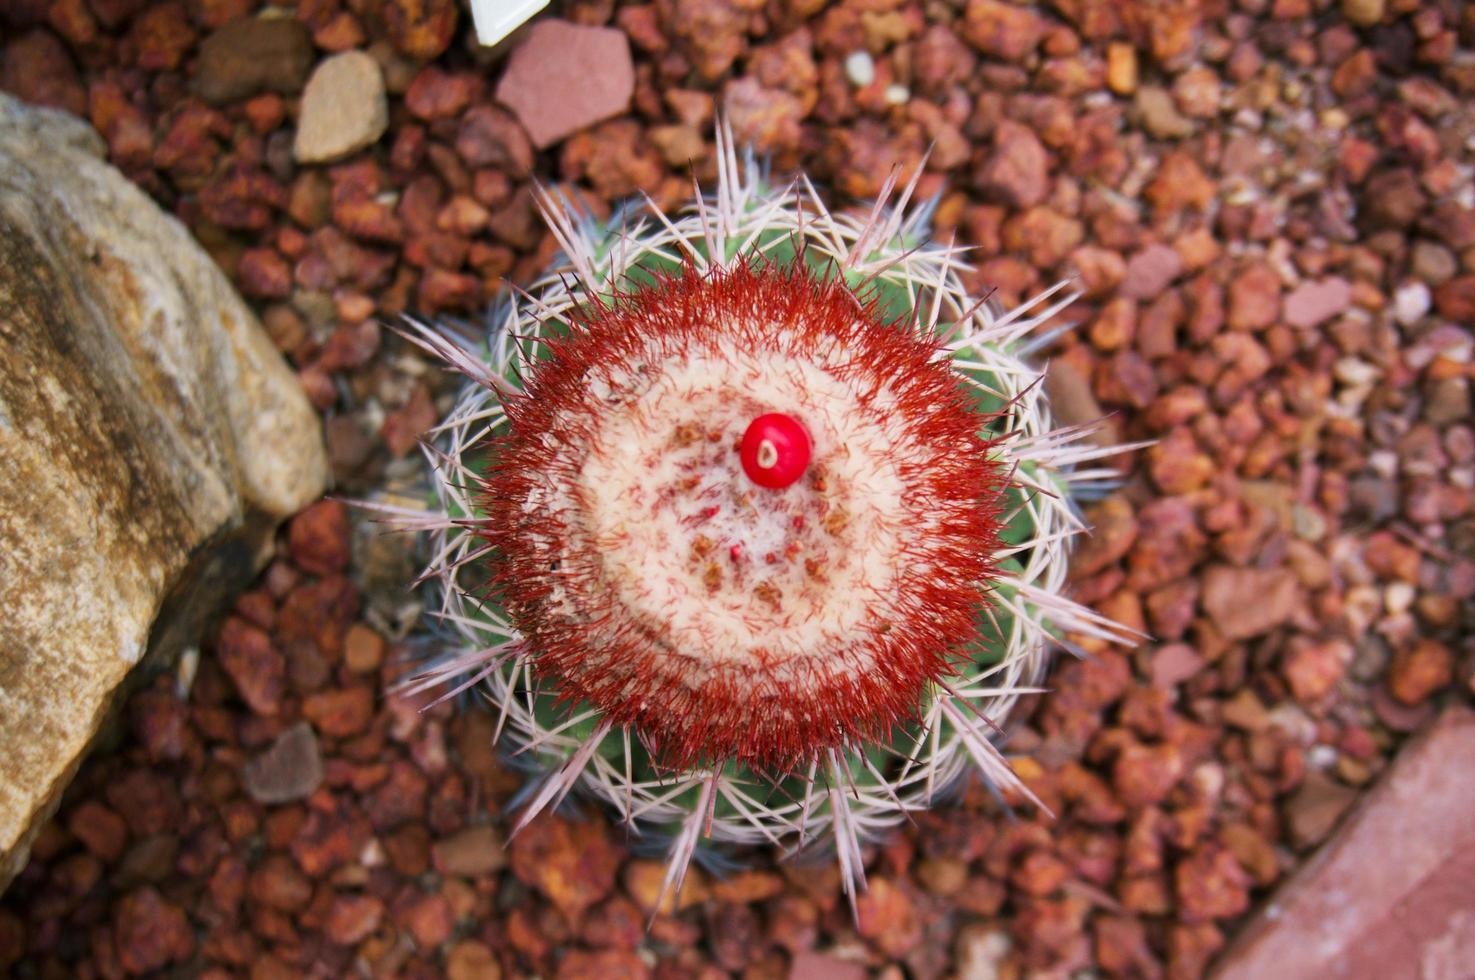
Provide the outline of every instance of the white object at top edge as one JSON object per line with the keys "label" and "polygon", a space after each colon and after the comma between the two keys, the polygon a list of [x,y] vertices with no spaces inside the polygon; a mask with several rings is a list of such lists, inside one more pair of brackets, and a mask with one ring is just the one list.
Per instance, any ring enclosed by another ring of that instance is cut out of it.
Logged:
{"label": "white object at top edge", "polygon": [[490,47],[500,41],[548,5],[548,0],[469,0],[478,41],[481,45]]}

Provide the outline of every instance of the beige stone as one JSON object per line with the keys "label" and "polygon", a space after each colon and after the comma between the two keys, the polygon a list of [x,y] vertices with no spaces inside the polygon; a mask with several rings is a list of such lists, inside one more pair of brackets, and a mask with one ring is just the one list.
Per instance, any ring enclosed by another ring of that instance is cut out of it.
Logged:
{"label": "beige stone", "polygon": [[318,421],[287,366],[222,274],[182,227],[102,159],[102,143],[90,126],[65,114],[31,108],[0,94],[0,766],[0,887],[20,868],[33,832],[53,808],[131,669],[142,661],[161,662],[197,638],[200,626],[222,598],[250,580],[270,550],[274,524],[322,492],[328,471]]}
{"label": "beige stone", "polygon": [[380,66],[370,55],[356,50],[341,53],[326,59],[314,69],[303,92],[294,142],[294,157],[300,163],[326,163],[342,159],[375,143],[386,131],[389,119],[384,79]]}

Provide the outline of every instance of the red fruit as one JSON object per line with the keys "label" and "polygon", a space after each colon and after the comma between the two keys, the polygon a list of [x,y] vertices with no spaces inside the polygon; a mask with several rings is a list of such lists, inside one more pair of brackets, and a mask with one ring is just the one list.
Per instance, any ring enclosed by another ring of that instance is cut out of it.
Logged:
{"label": "red fruit", "polygon": [[767,413],[756,418],[745,431],[740,450],[743,470],[754,483],[770,489],[783,489],[793,484],[801,477],[808,466],[812,455],[812,441],[801,423],[792,416],[782,413]]}
{"label": "red fruit", "polygon": [[977,638],[979,614],[998,548],[999,509],[1007,480],[963,382],[932,342],[802,265],[758,267],[742,262],[701,274],[692,267],[613,300],[591,299],[567,312],[568,325],[539,339],[546,355],[522,364],[524,391],[502,398],[507,424],[489,449],[476,533],[492,546],[492,597],[521,634],[538,672],[570,702],[595,706],[614,727],[632,727],[660,764],[678,770],[730,759],[772,772],[790,770],[834,747],[887,737],[892,727],[916,715],[930,684],[953,673],[952,658]]}

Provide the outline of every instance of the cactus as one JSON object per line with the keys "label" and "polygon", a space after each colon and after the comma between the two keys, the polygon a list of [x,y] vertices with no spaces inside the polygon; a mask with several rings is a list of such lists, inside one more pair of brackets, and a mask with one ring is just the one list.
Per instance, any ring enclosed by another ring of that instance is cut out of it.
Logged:
{"label": "cactus", "polygon": [[497,732],[542,774],[529,786],[515,831],[579,786],[606,802],[633,831],[659,829],[671,837],[666,889],[678,888],[700,841],[772,844],[790,853],[816,840],[831,840],[850,902],[864,882],[860,844],[942,797],[971,769],[993,786],[1032,799],[995,744],[1012,704],[1041,681],[1049,651],[1073,632],[1126,643],[1131,633],[1063,597],[1070,538],[1083,527],[1070,501],[1111,478],[1088,464],[1106,453],[1085,441],[1093,426],[1053,429],[1037,371],[1027,362],[1042,326],[1074,299],[1062,282],[1008,314],[968,295],[959,278],[961,249],[927,240],[929,210],[892,176],[869,215],[831,214],[806,178],[778,187],[718,129],[718,186],[674,219],[649,203],[602,223],[545,192],[539,201],[563,254],[530,291],[504,297],[484,338],[463,346],[429,323],[409,322],[405,335],[469,378],[457,405],[427,446],[434,495],[429,510],[381,507],[399,525],[428,533],[430,582],[451,651],[412,680],[414,690],[480,688],[497,716]]}

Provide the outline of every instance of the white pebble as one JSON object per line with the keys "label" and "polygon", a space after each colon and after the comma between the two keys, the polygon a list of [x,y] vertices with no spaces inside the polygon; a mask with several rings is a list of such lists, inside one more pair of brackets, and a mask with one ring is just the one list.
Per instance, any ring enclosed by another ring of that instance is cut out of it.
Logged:
{"label": "white pebble", "polygon": [[1407,611],[1413,603],[1416,594],[1413,586],[1405,582],[1394,582],[1385,587],[1384,596],[1385,607],[1390,614],[1396,615]]}
{"label": "white pebble", "polygon": [[905,105],[910,99],[910,91],[907,87],[898,83],[893,83],[886,88],[884,94],[884,98],[887,104],[892,105]]}
{"label": "white pebble", "polygon": [[870,85],[875,80],[875,67],[874,62],[870,54],[863,50],[851,53],[845,60],[844,66],[847,77],[854,86],[863,87]]}
{"label": "white pebble", "polygon": [[1429,311],[1431,304],[1430,290],[1423,282],[1413,281],[1398,288],[1394,295],[1394,317],[1400,324],[1411,325],[1419,321]]}

